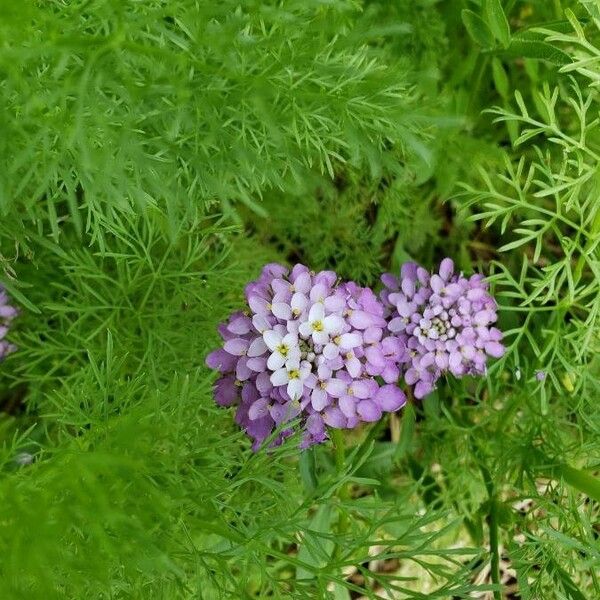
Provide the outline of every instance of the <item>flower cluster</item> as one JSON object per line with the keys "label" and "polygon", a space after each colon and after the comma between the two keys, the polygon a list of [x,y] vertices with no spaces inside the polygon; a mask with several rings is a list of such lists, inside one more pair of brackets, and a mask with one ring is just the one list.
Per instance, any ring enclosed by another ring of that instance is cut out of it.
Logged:
{"label": "flower cluster", "polygon": [[406,350],[402,365],[405,383],[414,387],[415,398],[422,398],[433,390],[437,380],[447,371],[456,377],[485,374],[488,356],[499,357],[503,355],[502,334],[493,324],[497,321],[496,303],[489,293],[482,275],[477,274],[468,278],[454,273],[454,265],[448,257],[441,262],[438,272],[431,275],[424,269],[413,263],[404,263],[399,279],[387,273],[381,277],[385,287],[380,297],[388,310],[388,331],[398,338]]}
{"label": "flower cluster", "polygon": [[496,305],[481,274],[467,277],[455,273],[453,261],[446,257],[434,275],[414,263],[403,264],[399,278],[390,274],[382,275],[384,289],[378,298],[371,289],[338,280],[335,272],[325,271],[314,274],[301,264],[290,270],[279,264],[265,265],[260,278],[246,286],[247,311],[234,313],[219,328],[224,345],[207,356],[206,365],[222,373],[215,385],[215,400],[221,406],[237,405],[236,422],[253,438],[255,449],[277,429],[281,432],[275,443],[291,433],[291,421],[298,419],[304,431],[303,448],[327,439],[327,427],[352,428],[363,422],[378,421],[383,413],[397,410],[405,404],[407,398],[397,385],[400,380],[412,388],[415,398],[422,398],[433,390],[439,378],[447,372],[455,376],[486,374],[487,357],[500,357],[504,352],[501,332],[493,325],[497,319]]}
{"label": "flower cluster", "polygon": [[246,286],[247,312],[235,313],[218,329],[224,342],[223,347],[209,354],[206,360],[208,366],[222,373],[215,385],[215,401],[222,406],[237,405],[236,421],[254,440],[255,449],[277,428],[281,427],[282,437],[290,433],[285,424],[298,417],[304,431],[303,446],[321,442],[327,438],[326,427],[351,428],[364,421],[377,421],[384,412],[395,411],[405,404],[406,398],[396,384],[400,373],[398,365],[406,351],[400,340],[388,332],[384,305],[369,288],[363,288],[351,282],[340,282],[334,272],[325,271],[314,274],[301,264],[290,270],[278,264],[269,264],[263,270],[260,278]]}
{"label": "flower cluster", "polygon": [[6,355],[15,350],[15,347],[6,340],[6,336],[8,332],[11,321],[17,314],[17,309],[10,305],[8,296],[4,287],[0,283],[0,360],[2,360]]}

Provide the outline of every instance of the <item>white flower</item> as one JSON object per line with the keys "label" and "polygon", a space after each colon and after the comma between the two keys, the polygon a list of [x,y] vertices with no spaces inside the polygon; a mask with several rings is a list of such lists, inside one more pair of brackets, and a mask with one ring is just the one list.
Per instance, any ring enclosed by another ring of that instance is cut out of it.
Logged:
{"label": "white flower", "polygon": [[292,333],[288,333],[285,327],[281,325],[276,325],[274,329],[265,331],[262,338],[267,347],[272,353],[269,357],[267,364],[268,368],[272,371],[279,369],[289,360],[300,360],[300,350],[297,336]]}
{"label": "white flower", "polygon": [[271,375],[270,380],[273,386],[281,386],[287,384],[287,392],[292,400],[299,400],[303,394],[304,388],[304,381],[308,378],[311,373],[311,365],[306,361],[301,362],[297,359],[291,359],[286,362],[284,367],[278,369]]}
{"label": "white flower", "polygon": [[303,337],[308,338],[312,337],[313,343],[324,345],[328,343],[331,335],[340,334],[344,326],[344,321],[340,316],[334,315],[325,316],[325,309],[323,303],[317,302],[310,309],[307,322],[302,323],[299,327],[299,332]]}

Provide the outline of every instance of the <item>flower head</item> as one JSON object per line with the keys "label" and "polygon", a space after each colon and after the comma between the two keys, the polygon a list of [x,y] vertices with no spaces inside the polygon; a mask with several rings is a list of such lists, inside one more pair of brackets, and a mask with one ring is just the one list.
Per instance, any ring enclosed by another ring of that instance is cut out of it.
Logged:
{"label": "flower head", "polygon": [[289,271],[280,264],[265,265],[259,278],[246,286],[247,313],[235,312],[219,329],[224,345],[207,356],[206,364],[222,374],[215,386],[215,401],[222,406],[238,405],[236,420],[255,441],[255,449],[278,427],[282,426],[280,439],[292,431],[285,424],[298,417],[304,432],[302,446],[324,441],[327,437],[326,427],[351,428],[362,422],[375,421],[385,412],[397,410],[405,403],[405,396],[396,385],[398,357],[403,355],[405,346],[387,331],[384,305],[370,289],[338,281],[337,275],[329,270],[314,274],[302,265],[296,265]]}
{"label": "flower head", "polygon": [[9,304],[9,299],[5,289],[0,283],[0,361],[8,354],[16,350],[16,347],[6,339],[12,320],[17,316],[18,312],[16,308]]}
{"label": "flower head", "polygon": [[477,274],[467,278],[454,272],[454,265],[448,257],[441,262],[438,273],[431,274],[412,262],[402,266],[400,279],[386,273],[382,278],[385,288],[380,296],[389,311],[388,331],[398,338],[405,351],[400,361],[406,383],[414,387],[415,397],[421,398],[431,392],[441,375],[448,372],[457,377],[485,374],[488,357],[498,357],[503,356],[502,333],[493,325],[497,319],[496,303],[489,293],[487,284],[481,275]]}

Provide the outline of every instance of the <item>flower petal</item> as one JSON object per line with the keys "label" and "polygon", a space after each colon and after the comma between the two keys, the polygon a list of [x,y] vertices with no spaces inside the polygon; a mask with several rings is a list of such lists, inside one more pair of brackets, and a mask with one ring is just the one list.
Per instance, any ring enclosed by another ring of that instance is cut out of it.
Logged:
{"label": "flower petal", "polygon": [[260,356],[266,352],[267,352],[268,348],[262,337],[256,337],[251,343],[248,349],[247,354],[248,357],[255,357]]}
{"label": "flower petal", "polygon": [[275,386],[281,386],[287,384],[289,380],[288,370],[284,368],[278,368],[270,377],[271,383]]}
{"label": "flower petal", "polygon": [[375,403],[383,410],[387,412],[392,412],[397,410],[406,404],[406,397],[403,391],[395,385],[390,384],[380,387],[374,398]]}

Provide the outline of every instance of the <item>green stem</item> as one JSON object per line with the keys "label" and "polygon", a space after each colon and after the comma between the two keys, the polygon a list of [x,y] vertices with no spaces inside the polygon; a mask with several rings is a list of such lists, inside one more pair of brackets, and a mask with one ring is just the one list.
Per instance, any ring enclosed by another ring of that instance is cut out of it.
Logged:
{"label": "green stem", "polygon": [[502,587],[500,577],[500,561],[499,538],[498,509],[498,502],[494,483],[490,472],[485,465],[481,464],[480,467],[489,499],[489,510],[487,522],[488,521],[491,562],[490,562],[492,583],[498,587],[494,591],[494,596],[495,600],[502,600]]}
{"label": "green stem", "polygon": [[[331,428],[330,433],[334,446],[334,456],[337,475],[341,477],[345,474],[346,465],[345,444],[343,430]],[[347,532],[349,524],[348,515],[341,506],[339,508],[338,533],[342,535]],[[337,495],[341,505],[350,498],[350,491],[347,483],[343,483],[337,490]],[[334,552],[334,557],[339,557],[343,547],[338,543]]]}

